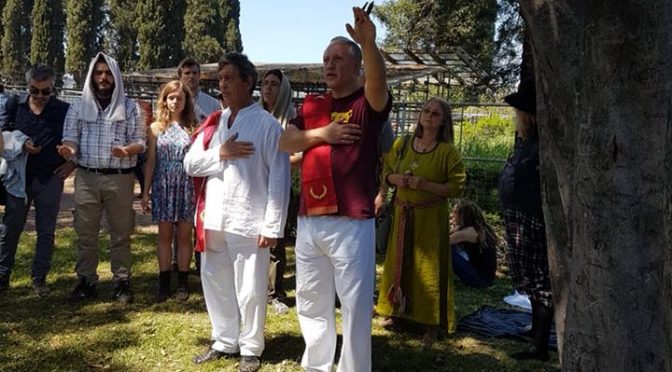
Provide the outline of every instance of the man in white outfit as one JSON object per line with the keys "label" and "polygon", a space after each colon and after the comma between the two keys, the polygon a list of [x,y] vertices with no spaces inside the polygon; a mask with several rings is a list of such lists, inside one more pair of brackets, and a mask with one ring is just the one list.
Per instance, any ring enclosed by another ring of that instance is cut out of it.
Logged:
{"label": "man in white outfit", "polygon": [[264,349],[264,330],[266,314],[266,297],[270,254],[269,249],[277,244],[277,239],[283,237],[289,199],[290,173],[288,154],[277,150],[282,129],[277,120],[251,98],[257,79],[256,69],[244,54],[228,53],[219,62],[219,87],[229,107],[212,115],[206,120],[184,160],[186,172],[193,177],[205,177],[205,190],[201,193],[197,191],[197,209],[197,219],[202,216],[202,224],[197,221],[197,251],[201,241],[198,237],[204,236],[201,274],[204,296],[212,327],[213,344],[204,354],[194,357],[193,361],[198,364],[240,353],[239,371],[257,371],[260,367],[259,359]]}
{"label": "man in white outfit", "polygon": [[[295,253],[296,253],[297,312],[306,347],[301,363],[306,371],[332,371],[336,346],[335,292],[341,301],[343,343],[337,371],[356,372],[371,372],[371,324],[373,301],[375,260],[374,235],[374,198],[377,192],[375,178],[381,129],[391,110],[391,98],[387,91],[384,61],[375,44],[376,30],[367,13],[360,8],[354,8],[355,28],[347,24],[346,28],[354,41],[341,37],[333,38],[323,55],[324,80],[330,91],[324,94],[306,96],[301,113],[282,135],[280,145],[282,151],[295,152],[303,151],[301,197]],[[358,76],[363,63],[366,81],[363,87]]]}

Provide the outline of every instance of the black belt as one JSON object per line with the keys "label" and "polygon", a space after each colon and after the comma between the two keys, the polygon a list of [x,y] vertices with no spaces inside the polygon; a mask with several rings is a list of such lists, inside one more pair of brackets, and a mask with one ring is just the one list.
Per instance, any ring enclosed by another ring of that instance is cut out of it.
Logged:
{"label": "black belt", "polygon": [[121,169],[113,168],[91,168],[80,165],[76,166],[88,172],[107,175],[116,174],[129,174],[133,172],[135,168],[125,168]]}

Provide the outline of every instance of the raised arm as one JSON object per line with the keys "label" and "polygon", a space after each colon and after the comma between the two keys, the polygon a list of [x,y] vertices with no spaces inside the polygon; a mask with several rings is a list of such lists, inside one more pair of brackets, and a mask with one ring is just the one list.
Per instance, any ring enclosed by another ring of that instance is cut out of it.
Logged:
{"label": "raised arm", "polygon": [[365,96],[370,105],[376,112],[380,112],[385,109],[388,99],[385,64],[383,58],[376,45],[376,29],[375,25],[371,20],[368,14],[359,7],[353,7],[353,12],[355,23],[354,28],[349,24],[346,25],[346,29],[353,40],[359,44],[362,50],[362,55],[365,80]]}

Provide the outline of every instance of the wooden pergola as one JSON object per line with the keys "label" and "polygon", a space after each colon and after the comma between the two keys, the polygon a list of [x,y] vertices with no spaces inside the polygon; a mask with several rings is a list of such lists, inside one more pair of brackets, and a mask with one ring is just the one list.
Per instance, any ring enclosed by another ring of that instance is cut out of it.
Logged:
{"label": "wooden pergola", "polygon": [[[479,85],[488,78],[488,74],[478,66],[477,62],[460,47],[453,47],[438,51],[413,51],[409,50],[393,51],[379,49],[386,62],[388,83],[396,99],[403,99],[409,92],[430,91],[429,86],[436,87],[432,91],[441,96],[448,96],[451,89],[458,89]],[[322,63],[257,63],[256,65],[260,79],[270,69],[280,69],[288,76],[295,94],[300,98],[307,93],[325,91],[326,87],[322,81]],[[132,72],[124,74],[125,88],[129,94],[138,97],[152,97],[156,95],[161,85],[169,81],[177,78],[177,68],[173,67],[146,71]],[[212,95],[217,95],[217,63],[201,64],[201,87]]]}

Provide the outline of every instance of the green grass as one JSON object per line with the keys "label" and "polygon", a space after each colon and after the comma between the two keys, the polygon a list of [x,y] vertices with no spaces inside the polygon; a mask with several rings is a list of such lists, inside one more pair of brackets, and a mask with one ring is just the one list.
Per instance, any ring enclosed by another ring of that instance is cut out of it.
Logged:
{"label": "green grass", "polygon": [[[152,303],[156,288],[155,234],[138,234],[133,237],[133,286],[137,301],[123,308],[110,300],[112,288],[107,248],[101,249],[99,296],[96,300],[82,304],[70,304],[66,298],[77,281],[73,271],[76,248],[72,228],[58,230],[53,266],[48,281],[53,293],[44,299],[33,295],[29,276],[34,240],[34,234],[24,234],[20,244],[10,290],[0,296],[0,371],[235,371],[237,360],[221,360],[201,366],[192,365],[191,358],[209,346],[210,327],[201,292],[196,289],[187,303],[177,303],[173,299],[161,304]],[[481,339],[469,334],[458,333],[441,340],[429,351],[422,350],[419,332],[394,333],[377,326],[374,319],[373,342],[373,366],[376,371],[535,371],[557,370],[557,364],[534,362],[520,363],[508,357],[510,353],[526,346],[521,342],[505,339]],[[264,353],[262,371],[299,371],[303,345],[294,308],[281,317],[269,311],[266,327],[266,349]],[[504,276],[498,278],[494,286],[485,290],[476,290],[457,285],[457,314],[464,317],[484,304],[504,306],[500,299],[510,292],[511,282]],[[290,296],[294,295],[293,268],[290,264],[286,278]],[[197,278],[191,276],[192,289],[198,287]],[[290,263],[294,261],[291,248],[288,252]],[[101,241],[101,247],[107,247],[107,241]],[[379,264],[378,273],[383,271]]]}

